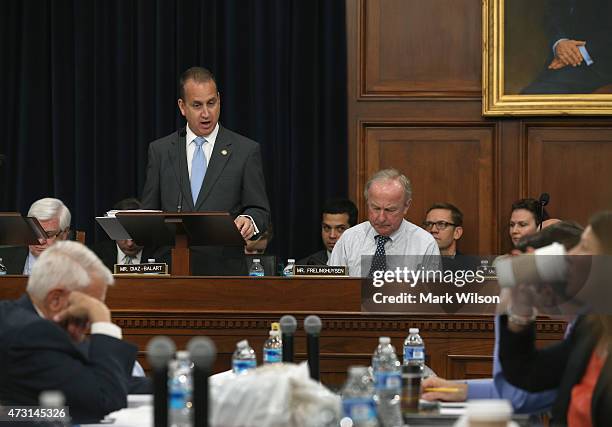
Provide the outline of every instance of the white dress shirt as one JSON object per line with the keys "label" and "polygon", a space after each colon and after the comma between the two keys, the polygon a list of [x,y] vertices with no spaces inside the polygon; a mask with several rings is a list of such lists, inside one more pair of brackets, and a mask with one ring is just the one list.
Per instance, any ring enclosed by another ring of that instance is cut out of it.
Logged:
{"label": "white dress shirt", "polygon": [[[398,229],[390,235],[390,239],[385,245],[385,253],[387,257],[387,270],[393,270],[397,267],[405,267],[415,270],[422,266],[428,270],[439,270],[440,253],[436,242],[430,233],[404,219]],[[329,266],[347,266],[349,270],[349,275],[353,277],[367,277],[371,263],[371,258],[375,253],[377,245],[375,238],[378,234],[368,220],[350,228],[345,231],[335,245],[328,262]],[[367,256],[369,262],[364,267],[365,271],[362,271],[362,256]]]}
{"label": "white dress shirt", "polygon": [[32,253],[28,251],[28,257],[27,257],[25,262],[23,271],[23,275],[30,275],[33,267],[37,259],[37,257],[32,254]]}
{"label": "white dress shirt", "polygon": [[[128,256],[120,249],[118,245],[116,245],[117,247],[117,260],[116,264],[125,264]],[[141,249],[133,258],[132,256],[132,264],[136,265],[137,264],[141,264],[142,253]]]}

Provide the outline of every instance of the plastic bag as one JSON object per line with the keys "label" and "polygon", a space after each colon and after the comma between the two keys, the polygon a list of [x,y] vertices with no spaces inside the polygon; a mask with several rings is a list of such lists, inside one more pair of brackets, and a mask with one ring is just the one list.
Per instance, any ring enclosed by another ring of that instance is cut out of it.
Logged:
{"label": "plastic bag", "polygon": [[250,426],[267,427],[293,426],[298,427],[321,427],[338,425],[341,406],[341,398],[310,378],[307,363],[297,364],[275,364],[260,367],[238,376],[230,371],[215,375],[210,378],[211,415],[212,415],[211,425],[217,427],[246,427]]}

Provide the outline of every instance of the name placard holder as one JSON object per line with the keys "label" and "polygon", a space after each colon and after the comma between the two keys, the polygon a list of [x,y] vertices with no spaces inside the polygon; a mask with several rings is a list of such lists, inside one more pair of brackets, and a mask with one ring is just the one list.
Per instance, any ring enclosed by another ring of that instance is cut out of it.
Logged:
{"label": "name placard holder", "polygon": [[348,276],[347,266],[340,266],[298,265],[294,266],[294,275],[302,277],[323,276],[328,277],[330,276],[337,277]]}
{"label": "name placard holder", "polygon": [[144,264],[132,264],[128,265],[116,264],[114,266],[114,274],[163,274],[168,275],[168,265],[165,263],[146,263]]}

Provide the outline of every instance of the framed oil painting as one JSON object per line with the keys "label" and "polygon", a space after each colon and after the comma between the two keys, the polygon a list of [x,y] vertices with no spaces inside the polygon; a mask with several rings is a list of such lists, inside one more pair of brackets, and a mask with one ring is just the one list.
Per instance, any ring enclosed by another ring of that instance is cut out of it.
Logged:
{"label": "framed oil painting", "polygon": [[525,115],[612,115],[612,0],[483,0],[483,112],[484,116]]}

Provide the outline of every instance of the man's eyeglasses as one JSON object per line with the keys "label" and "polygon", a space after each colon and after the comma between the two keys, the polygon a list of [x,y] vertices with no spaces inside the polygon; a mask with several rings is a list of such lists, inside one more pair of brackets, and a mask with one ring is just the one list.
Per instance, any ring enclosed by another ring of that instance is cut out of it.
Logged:
{"label": "man's eyeglasses", "polygon": [[426,230],[430,230],[433,228],[434,224],[438,230],[441,231],[445,230],[448,226],[456,226],[456,224],[444,221],[430,222],[432,221],[424,221],[422,225]]}
{"label": "man's eyeglasses", "polygon": [[51,230],[49,231],[45,231],[47,239],[53,239],[59,236],[63,231],[64,230]]}

